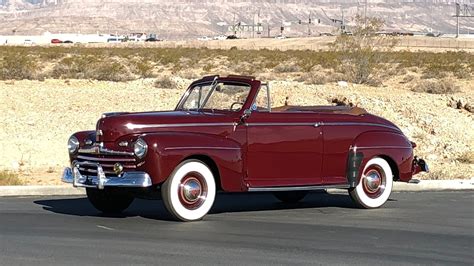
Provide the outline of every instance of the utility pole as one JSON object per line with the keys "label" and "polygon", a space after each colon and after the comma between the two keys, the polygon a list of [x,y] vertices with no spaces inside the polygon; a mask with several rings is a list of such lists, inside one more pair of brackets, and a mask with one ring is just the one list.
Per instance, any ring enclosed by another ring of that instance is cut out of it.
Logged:
{"label": "utility pole", "polygon": [[367,12],[368,0],[365,0],[364,11],[364,28],[368,27],[367,26]]}
{"label": "utility pole", "polygon": [[471,14],[471,11],[472,7],[471,7],[467,4],[465,4],[461,5],[461,4],[457,2],[455,3],[456,7],[456,14],[453,16],[456,17],[456,38],[459,38],[460,32],[460,18],[473,18],[474,16],[474,15]]}

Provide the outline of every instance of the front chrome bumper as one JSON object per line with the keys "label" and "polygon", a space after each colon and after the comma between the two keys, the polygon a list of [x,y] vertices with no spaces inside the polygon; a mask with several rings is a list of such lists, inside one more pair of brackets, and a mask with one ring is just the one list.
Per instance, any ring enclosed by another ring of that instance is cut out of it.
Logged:
{"label": "front chrome bumper", "polygon": [[152,182],[150,176],[145,172],[124,172],[122,176],[106,177],[106,176],[100,164],[97,164],[97,176],[89,176],[83,175],[79,172],[78,165],[72,167],[68,167],[64,169],[63,174],[61,180],[66,183],[72,183],[74,187],[79,187],[94,188],[103,189],[106,187],[120,187],[141,188],[148,187],[152,186]]}

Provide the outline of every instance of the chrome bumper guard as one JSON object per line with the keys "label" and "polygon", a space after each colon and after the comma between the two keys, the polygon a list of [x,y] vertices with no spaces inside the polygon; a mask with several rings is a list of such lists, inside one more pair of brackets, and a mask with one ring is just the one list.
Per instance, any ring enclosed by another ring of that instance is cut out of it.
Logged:
{"label": "chrome bumper guard", "polygon": [[70,167],[65,168],[61,180],[66,183],[72,183],[74,187],[79,187],[94,188],[103,189],[106,187],[120,187],[141,188],[148,187],[152,186],[152,182],[150,176],[145,172],[124,172],[122,176],[107,177],[99,163],[95,164],[97,168],[97,176],[90,176],[82,175],[79,171],[79,167],[81,163],[76,163],[72,168]]}

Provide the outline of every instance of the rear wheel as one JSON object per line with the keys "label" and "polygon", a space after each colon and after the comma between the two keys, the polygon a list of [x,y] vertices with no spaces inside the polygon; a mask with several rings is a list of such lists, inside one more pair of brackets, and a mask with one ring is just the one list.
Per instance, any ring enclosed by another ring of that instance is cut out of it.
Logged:
{"label": "rear wheel", "polygon": [[276,198],[281,201],[287,203],[295,203],[300,201],[307,195],[307,191],[283,191],[279,192],[275,192],[273,193]]}
{"label": "rear wheel", "polygon": [[124,210],[130,206],[134,199],[134,197],[125,193],[121,193],[116,191],[111,191],[106,189],[102,190],[97,189],[93,188],[86,188],[87,197],[93,206],[100,211],[104,213],[120,213]]}
{"label": "rear wheel", "polygon": [[379,157],[375,157],[368,161],[364,168],[361,179],[356,187],[349,190],[349,193],[354,202],[361,208],[377,208],[383,205],[388,199],[392,191],[393,179],[392,171],[387,161]]}
{"label": "rear wheel", "polygon": [[163,185],[161,189],[163,201],[168,211],[177,219],[183,221],[193,221],[202,219],[209,211],[213,205],[216,194],[216,186],[214,177],[208,166],[202,162],[197,160],[187,160],[178,165],[177,167],[168,179]]}

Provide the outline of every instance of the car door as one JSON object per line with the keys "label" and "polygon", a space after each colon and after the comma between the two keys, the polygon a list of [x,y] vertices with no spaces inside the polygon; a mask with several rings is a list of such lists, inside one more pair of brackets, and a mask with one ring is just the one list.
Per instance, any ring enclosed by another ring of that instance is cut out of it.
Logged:
{"label": "car door", "polygon": [[247,131],[247,147],[245,164],[247,169],[246,182],[251,187],[299,186],[310,185],[322,184],[321,171],[323,152],[323,145],[322,130],[318,123],[318,115],[314,113],[261,112],[254,111],[247,118],[245,124]]}

